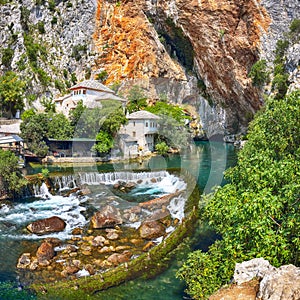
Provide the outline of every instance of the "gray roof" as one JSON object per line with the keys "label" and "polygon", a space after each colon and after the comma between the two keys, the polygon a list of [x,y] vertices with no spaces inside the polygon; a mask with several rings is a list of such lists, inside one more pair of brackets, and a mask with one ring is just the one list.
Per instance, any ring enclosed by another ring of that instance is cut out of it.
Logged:
{"label": "gray roof", "polygon": [[70,90],[76,89],[79,88],[83,88],[92,89],[94,90],[103,91],[114,94],[114,91],[110,89],[98,81],[94,80],[85,80],[83,81],[78,83],[70,88]]}
{"label": "gray roof", "polygon": [[8,135],[10,136],[6,136],[0,137],[0,144],[7,144],[15,142],[21,142],[24,140],[17,135]]}
{"label": "gray roof", "polygon": [[128,119],[138,119],[136,120],[145,119],[161,119],[156,115],[154,114],[144,110],[141,110],[130,114],[127,118]]}

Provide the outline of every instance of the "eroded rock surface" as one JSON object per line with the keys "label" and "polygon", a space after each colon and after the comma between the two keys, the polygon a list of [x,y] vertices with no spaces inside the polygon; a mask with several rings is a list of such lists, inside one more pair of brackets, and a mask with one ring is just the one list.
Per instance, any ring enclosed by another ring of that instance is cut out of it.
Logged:
{"label": "eroded rock surface", "polygon": [[296,300],[300,299],[300,268],[293,265],[285,265],[278,268],[273,267],[268,261],[262,258],[256,258],[236,265],[234,276],[234,283],[227,288],[223,288],[209,298],[211,300]]}
{"label": "eroded rock surface", "polygon": [[96,229],[103,228],[113,227],[116,225],[122,224],[123,222],[119,210],[113,206],[107,205],[102,210],[95,213],[91,219],[91,222],[92,228]]}
{"label": "eroded rock surface", "polygon": [[62,231],[65,229],[66,225],[65,221],[60,218],[56,216],[54,216],[49,218],[36,221],[28,225],[27,228],[30,232],[37,234],[44,234],[52,232],[57,232]]}

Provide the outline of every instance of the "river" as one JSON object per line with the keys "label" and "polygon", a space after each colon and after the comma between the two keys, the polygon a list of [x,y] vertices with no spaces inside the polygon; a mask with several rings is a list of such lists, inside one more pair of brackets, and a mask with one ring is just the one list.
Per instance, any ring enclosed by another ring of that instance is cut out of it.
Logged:
{"label": "river", "polygon": [[[61,185],[72,184],[73,176],[89,176],[93,174],[100,174],[105,182],[111,174],[122,174],[120,176],[129,176],[133,173],[142,174],[145,170],[164,179],[163,184],[150,186],[136,194],[157,196],[173,188],[177,189],[183,183],[169,175],[168,171],[174,169],[180,170],[181,174],[186,170],[194,176],[201,191],[206,193],[210,192],[213,186],[224,184],[223,173],[227,168],[235,164],[236,160],[236,153],[233,145],[217,142],[197,142],[186,153],[175,154],[168,157],[156,156],[136,162],[128,163],[120,162],[82,166],[48,166],[50,174],[63,175],[64,181]],[[60,196],[47,195],[47,191],[39,189],[34,197],[19,200],[11,206],[2,206],[0,212],[0,282],[12,282],[15,286],[17,281],[16,263],[20,255],[26,250],[34,249],[43,237],[29,235],[24,229],[30,221],[51,216],[54,213],[69,221],[68,226],[63,234],[55,234],[56,238],[67,239],[73,228],[84,225],[87,221],[84,216],[85,209],[85,200],[73,196],[64,199]],[[175,300],[185,298],[184,285],[175,278],[175,273],[184,257],[174,261],[171,267],[165,272],[154,279],[145,281],[136,280],[97,294],[93,299],[131,299],[148,300],[152,299]],[[7,286],[2,283],[2,292],[0,284],[0,299],[16,299],[14,293],[19,294],[15,289],[8,297]],[[103,201],[108,195],[106,191],[97,189],[94,203]],[[41,172],[41,165],[32,165],[26,169],[28,175]],[[196,246],[204,249],[211,237],[206,237],[201,240],[199,235]],[[33,296],[28,295],[28,298],[33,299]],[[129,203],[125,198],[124,203]],[[89,183],[93,182],[89,179]]]}

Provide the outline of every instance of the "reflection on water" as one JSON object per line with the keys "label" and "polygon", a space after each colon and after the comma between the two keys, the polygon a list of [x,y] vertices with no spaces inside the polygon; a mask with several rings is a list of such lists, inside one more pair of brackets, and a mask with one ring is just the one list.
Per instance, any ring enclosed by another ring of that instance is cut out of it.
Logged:
{"label": "reflection on water", "polygon": [[[35,220],[55,215],[59,216],[66,220],[68,224],[66,231],[62,235],[56,234],[56,236],[63,239],[68,238],[73,228],[87,224],[86,212],[87,208],[87,198],[74,196],[64,197],[60,195],[54,196],[47,194],[47,190],[41,188],[38,198],[14,203],[11,207],[4,205],[0,207],[0,281],[15,280],[16,276],[14,267],[19,256],[26,249],[36,249],[37,244],[29,239],[41,238],[34,235],[29,235],[24,229],[27,224]],[[237,161],[233,145],[214,142],[201,142],[184,153],[171,155],[167,157],[157,156],[128,164],[123,162],[104,164],[99,164],[91,166],[76,166],[75,175],[96,172],[113,172],[114,174],[122,172],[145,170],[157,172],[173,169],[186,170],[196,178],[200,191],[209,192],[213,186],[223,184],[223,173],[227,167],[231,166]],[[175,277],[175,273],[178,266],[176,260],[172,268],[160,276],[153,280],[145,282],[141,281],[130,282],[117,288],[113,288],[96,295],[94,299],[143,299],[148,300],[153,299],[174,300],[183,298],[183,287]],[[142,201],[171,192],[175,185],[172,180],[177,178],[162,176],[158,183],[152,184],[143,180],[125,196],[111,189],[114,182],[109,182],[109,188],[97,185],[92,190],[93,196],[89,204],[97,207],[96,203],[103,203],[101,199],[111,197],[122,199],[119,205],[130,205],[130,199],[135,198],[134,202]],[[73,182],[75,187],[74,169],[70,167],[48,166],[49,172],[69,173],[71,177],[65,179]],[[41,166],[37,165],[27,169],[27,174],[41,173]],[[180,214],[180,210],[175,210],[183,203],[179,202],[172,203],[174,212]],[[64,182],[59,188],[66,186]],[[176,184],[182,184],[177,180]],[[177,185],[175,189],[180,189]],[[106,176],[111,176],[107,173]]]}

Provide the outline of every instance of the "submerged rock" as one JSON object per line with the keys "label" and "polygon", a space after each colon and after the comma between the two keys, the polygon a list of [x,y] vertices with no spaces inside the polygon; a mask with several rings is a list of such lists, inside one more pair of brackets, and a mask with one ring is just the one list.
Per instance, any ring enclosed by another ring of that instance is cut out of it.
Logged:
{"label": "submerged rock", "polygon": [[17,268],[21,269],[25,269],[26,268],[30,265],[31,261],[31,254],[29,253],[23,253],[19,259],[17,264]]}
{"label": "submerged rock", "polygon": [[54,257],[55,256],[55,252],[52,244],[48,242],[43,242],[38,249],[36,253],[36,256],[39,262],[44,261],[48,261]]}
{"label": "submerged rock", "polygon": [[107,261],[111,264],[115,266],[122,263],[127,262],[129,261],[132,255],[132,253],[130,251],[126,250],[124,252],[120,254],[118,253],[114,253],[107,258]]}
{"label": "submerged rock", "polygon": [[52,232],[59,232],[64,230],[66,226],[66,225],[65,221],[60,218],[56,216],[54,216],[49,218],[36,221],[28,225],[27,228],[30,232],[37,234],[44,234]]}
{"label": "submerged rock", "polygon": [[159,237],[165,234],[165,227],[160,222],[156,221],[146,221],[142,223],[142,224],[139,228],[139,232],[141,237],[145,239],[154,239]]}
{"label": "submerged rock", "polygon": [[97,229],[113,227],[116,225],[122,224],[123,222],[119,210],[112,206],[108,205],[107,204],[102,210],[95,213],[91,219],[91,222],[92,228]]}

